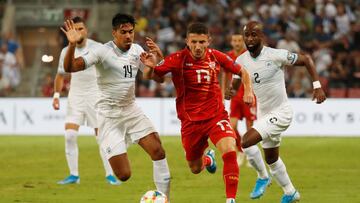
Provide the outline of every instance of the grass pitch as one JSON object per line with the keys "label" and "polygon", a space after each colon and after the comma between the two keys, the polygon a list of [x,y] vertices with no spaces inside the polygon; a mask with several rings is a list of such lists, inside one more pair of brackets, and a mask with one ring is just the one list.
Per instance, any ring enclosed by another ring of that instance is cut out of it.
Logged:
{"label": "grass pitch", "polygon": [[[119,186],[108,185],[105,181],[103,168],[94,137],[78,137],[80,159],[79,168],[81,180],[81,185],[56,185],[57,181],[65,177],[68,173],[64,152],[64,142],[63,137],[5,136],[0,136],[0,203],[11,203],[16,202],[27,203],[138,203],[142,194],[151,189],[155,188],[152,181],[152,164],[149,158],[138,145],[134,145],[128,150],[132,168],[132,176],[129,181]],[[304,203],[360,203],[360,138],[310,138],[284,138],[280,153],[294,184],[300,192]],[[219,169],[213,176],[205,171],[198,175],[191,174],[188,168],[180,142],[180,137],[162,137],[172,176],[171,203],[225,203],[224,189],[222,178],[222,164],[221,157],[217,154]],[[259,200],[252,200],[248,198],[256,178],[256,173],[250,168],[244,166],[240,170],[240,178],[237,202],[252,202],[273,203],[280,202],[282,191],[275,182],[268,188],[264,196]]]}

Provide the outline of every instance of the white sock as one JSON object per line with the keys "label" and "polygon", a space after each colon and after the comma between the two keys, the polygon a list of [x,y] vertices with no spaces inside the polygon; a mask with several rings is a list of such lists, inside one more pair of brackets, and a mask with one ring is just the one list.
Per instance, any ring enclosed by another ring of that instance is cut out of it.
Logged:
{"label": "white sock", "polygon": [[114,174],[110,164],[107,158],[106,157],[105,151],[101,149],[99,141],[98,136],[95,136],[96,140],[96,142],[97,142],[99,146],[99,150],[100,156],[101,157],[105,172],[105,177],[110,176],[108,175],[112,175]]}
{"label": "white sock", "polygon": [[157,190],[161,191],[162,192],[170,199],[169,195],[170,191],[170,178],[171,178],[168,165],[166,158],[163,158],[165,159],[154,161],[153,162],[153,174],[154,182],[156,186]]}
{"label": "white sock", "polygon": [[264,161],[261,154],[260,150],[257,145],[254,145],[244,149],[243,150],[246,155],[247,159],[253,168],[257,171],[258,177],[259,178],[264,179],[269,177]]}
{"label": "white sock", "polygon": [[113,171],[109,162],[105,155],[104,149],[103,151],[100,147],[99,149],[100,155],[102,160],[105,172],[105,175],[106,177],[110,175],[113,175]]}
{"label": "white sock", "polygon": [[289,195],[294,193],[296,191],[287,173],[285,164],[283,162],[280,157],[279,157],[277,161],[272,164],[269,165],[271,175],[275,178],[278,183],[282,188],[285,194]]}
{"label": "white sock", "polygon": [[235,199],[233,198],[227,198],[226,201],[226,203],[235,203]]}
{"label": "white sock", "polygon": [[77,139],[78,131],[72,129],[68,129],[66,130],[65,131],[65,152],[68,165],[70,172],[71,175],[77,176],[79,175],[78,168],[78,157],[79,153],[78,150]]}

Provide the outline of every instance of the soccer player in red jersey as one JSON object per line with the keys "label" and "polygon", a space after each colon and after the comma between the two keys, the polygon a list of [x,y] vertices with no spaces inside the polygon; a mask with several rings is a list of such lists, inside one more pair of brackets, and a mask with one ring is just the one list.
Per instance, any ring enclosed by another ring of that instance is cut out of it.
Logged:
{"label": "soccer player in red jersey", "polygon": [[185,149],[187,162],[193,174],[199,174],[205,167],[210,173],[214,173],[216,169],[216,165],[214,157],[214,150],[209,150],[204,156],[204,152],[208,146],[208,140],[209,138],[216,147],[222,154],[222,158],[224,163],[223,176],[225,184],[227,203],[235,203],[238,182],[239,168],[236,159],[236,136],[229,122],[229,117],[223,105],[222,96],[218,79],[218,75],[221,67],[232,73],[242,76],[244,87],[244,101],[249,104],[253,102],[253,96],[251,84],[248,73],[231,59],[229,56],[217,50],[208,48],[210,41],[208,29],[203,23],[193,23],[188,27],[186,41],[187,47],[166,57],[166,58],[156,65],[156,58],[150,53],[143,53],[141,57],[142,62],[147,66],[153,68],[151,73],[148,73],[145,77],[151,76],[156,81],[163,81],[163,76],[168,73],[171,73],[172,79],[177,92],[176,105],[178,117],[181,122],[181,132],[183,149]]}
{"label": "soccer player in red jersey", "polygon": [[[235,132],[237,136],[236,143],[239,151],[237,160],[240,167],[244,163],[245,159],[245,156],[242,150],[241,145],[241,139],[240,134],[237,127],[238,121],[244,118],[246,119],[246,129],[249,130],[253,124],[253,123],[256,118],[256,102],[252,105],[247,104],[243,101],[244,91],[244,85],[240,84],[240,80],[233,80],[232,85],[237,92],[231,99],[230,106],[230,121],[231,125]],[[231,45],[233,49],[226,53],[235,61],[237,57],[246,51],[246,48],[244,43],[243,36],[239,33],[234,33],[231,37]],[[232,74],[228,72],[223,71],[223,77],[222,84],[224,88],[221,89],[229,88],[229,84],[232,79]]]}

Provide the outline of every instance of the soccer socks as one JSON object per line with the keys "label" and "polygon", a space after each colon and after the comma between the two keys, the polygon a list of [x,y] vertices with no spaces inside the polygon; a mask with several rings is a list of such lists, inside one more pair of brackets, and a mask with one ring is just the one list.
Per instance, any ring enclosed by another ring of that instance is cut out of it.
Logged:
{"label": "soccer socks", "polygon": [[168,165],[166,157],[165,159],[153,161],[153,174],[154,182],[156,186],[157,190],[158,190],[164,193],[168,198],[169,200],[170,186],[170,174]]}
{"label": "soccer socks", "polygon": [[103,164],[105,172],[105,175],[106,177],[110,175],[113,175],[113,171],[109,162],[105,155],[104,149],[103,151],[99,146],[99,150],[100,154]]}
{"label": "soccer socks", "polygon": [[238,185],[239,172],[239,168],[236,160],[237,156],[235,151],[233,151],[223,154],[222,158],[224,163],[223,173],[224,183],[225,181],[226,197],[229,198],[233,198],[235,199],[237,191]]}
{"label": "soccer socks", "polygon": [[285,164],[283,162],[280,157],[279,157],[277,161],[269,165],[271,175],[275,178],[278,183],[282,188],[285,194],[288,195],[292,194],[296,191],[287,173]]}
{"label": "soccer socks", "polygon": [[70,172],[70,174],[75,176],[79,176],[78,167],[78,156],[79,152],[78,151],[77,138],[78,132],[75,130],[71,129],[67,129],[66,131],[65,129],[65,152],[68,165]]}
{"label": "soccer socks", "polygon": [[243,149],[247,157],[247,159],[249,162],[257,172],[259,178],[264,179],[269,177],[268,173],[266,169],[265,164],[261,155],[261,153],[257,145],[254,145],[247,148]]}

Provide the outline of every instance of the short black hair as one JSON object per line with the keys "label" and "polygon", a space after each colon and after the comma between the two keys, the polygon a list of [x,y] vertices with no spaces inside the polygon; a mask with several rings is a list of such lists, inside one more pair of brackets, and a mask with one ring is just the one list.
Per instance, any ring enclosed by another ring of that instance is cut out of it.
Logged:
{"label": "short black hair", "polygon": [[85,25],[85,23],[84,19],[78,16],[77,16],[73,18],[72,17],[72,21],[75,23],[84,23]]}
{"label": "short black hair", "polygon": [[209,33],[208,27],[203,23],[197,22],[190,24],[187,29],[187,34],[204,34],[208,35]]}
{"label": "short black hair", "polygon": [[113,18],[112,21],[112,25],[113,29],[117,29],[121,24],[125,24],[129,23],[134,26],[135,26],[136,22],[134,17],[130,15],[121,13],[117,13]]}

